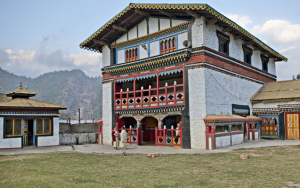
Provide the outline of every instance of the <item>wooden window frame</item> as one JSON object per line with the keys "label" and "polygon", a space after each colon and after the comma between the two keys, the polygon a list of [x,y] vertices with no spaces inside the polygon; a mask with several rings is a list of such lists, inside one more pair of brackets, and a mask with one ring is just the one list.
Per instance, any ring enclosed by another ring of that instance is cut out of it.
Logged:
{"label": "wooden window frame", "polygon": [[[243,127],[239,124],[235,124],[231,126],[231,131],[241,131],[241,127]],[[234,129],[233,127],[235,126],[239,126],[239,129],[235,130]]]}
{"label": "wooden window frame", "polygon": [[131,62],[135,61],[139,59],[138,56],[139,51],[138,50],[138,46],[133,46],[135,47],[132,47],[125,49],[125,62]]}
{"label": "wooden window frame", "polygon": [[[51,118],[36,118],[35,121],[35,135],[51,135],[52,133],[52,122]],[[43,132],[42,134],[37,134],[36,130],[37,126],[37,120],[43,120],[42,123],[42,131],[43,129],[42,133]],[[44,120],[47,119],[49,120],[49,131],[50,129],[49,133],[44,133],[45,132],[44,129]]]}
{"label": "wooden window frame", "polygon": [[[219,31],[217,31],[218,43],[219,43],[218,47],[218,51],[229,56],[229,49],[230,37]],[[227,51],[224,51],[224,48],[226,45]],[[222,49],[221,51],[221,47],[222,45]]]}
{"label": "wooden window frame", "polygon": [[[23,134],[23,125],[22,127],[23,123],[22,125],[23,119],[21,118],[8,118],[6,119],[5,118],[5,122],[4,126],[5,124],[4,131],[6,128],[6,120],[12,120],[13,120],[13,124],[12,135],[7,136],[5,132],[4,137],[13,137],[22,136]],[[21,120],[21,134],[19,135],[14,135],[15,124],[15,120]]]}
{"label": "wooden window frame", "polygon": [[[215,127],[215,133],[229,133],[231,131],[229,130],[229,125],[218,125]],[[224,131],[223,132],[218,132],[218,129],[219,127],[222,127],[222,129],[224,129]],[[227,130],[227,132],[225,130]],[[223,127],[225,127],[223,128]]]}
{"label": "wooden window frame", "polygon": [[[269,58],[261,54],[262,68],[262,70],[267,72],[268,72],[268,68]],[[265,63],[267,67],[266,70],[264,69],[264,65]]]}
{"label": "wooden window frame", "polygon": [[242,45],[243,50],[244,54],[244,62],[250,65],[252,64],[252,60],[253,50],[245,45]]}

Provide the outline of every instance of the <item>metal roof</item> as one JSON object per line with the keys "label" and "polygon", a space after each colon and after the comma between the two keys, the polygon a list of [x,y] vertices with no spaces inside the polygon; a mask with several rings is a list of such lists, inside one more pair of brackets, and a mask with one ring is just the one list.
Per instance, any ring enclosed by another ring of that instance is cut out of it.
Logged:
{"label": "metal roof", "polygon": [[[151,16],[162,16],[167,17],[161,11],[176,15],[176,17],[185,18],[189,18],[193,17],[186,12],[188,11],[192,11],[197,14],[208,18],[213,19],[217,18],[219,24],[224,24],[223,27],[227,27],[232,28],[237,35],[241,35],[245,36],[247,40],[253,41],[262,51],[267,51],[274,57],[287,61],[288,59],[274,50],[257,38],[240,26],[225,16],[206,4],[140,4],[130,3],[127,7],[101,27],[89,37],[80,44],[80,48],[100,52],[104,44],[103,43],[111,43],[119,37],[124,34],[124,31],[115,30],[113,27],[113,24],[124,28],[129,30],[148,16],[135,13],[135,9],[142,10],[147,14]],[[102,45],[92,40],[95,39],[102,41]]]}
{"label": "metal roof", "polygon": [[284,99],[291,99],[300,98],[300,80],[288,80],[290,81],[285,81],[269,82],[265,83],[258,92],[253,95],[250,100],[253,101],[275,100]]}
{"label": "metal roof", "polygon": [[6,94],[2,93],[0,93],[0,108],[30,108],[55,109],[67,109],[67,106],[64,106],[50,103],[36,100],[27,98],[18,98],[12,99],[12,97],[7,97]]}

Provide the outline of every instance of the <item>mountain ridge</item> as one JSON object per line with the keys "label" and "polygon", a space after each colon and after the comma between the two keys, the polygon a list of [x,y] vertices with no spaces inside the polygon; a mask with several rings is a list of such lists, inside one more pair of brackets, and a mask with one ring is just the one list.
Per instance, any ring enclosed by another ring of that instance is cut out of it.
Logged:
{"label": "mountain ridge", "polygon": [[9,72],[0,68],[0,84],[1,88],[0,93],[6,93],[15,90],[19,87],[19,83],[22,82],[23,88],[27,88],[27,90],[32,91],[37,93],[36,97],[31,97],[34,99],[66,106],[69,108],[65,111],[60,111],[61,115],[61,119],[65,119],[69,118],[74,119],[78,119],[78,108],[80,108],[80,113],[81,119],[101,119],[102,113],[102,76],[92,77],[88,77],[83,71],[76,69],[70,71],[64,70],[49,72],[41,75],[35,78],[32,78],[24,76],[19,76]]}

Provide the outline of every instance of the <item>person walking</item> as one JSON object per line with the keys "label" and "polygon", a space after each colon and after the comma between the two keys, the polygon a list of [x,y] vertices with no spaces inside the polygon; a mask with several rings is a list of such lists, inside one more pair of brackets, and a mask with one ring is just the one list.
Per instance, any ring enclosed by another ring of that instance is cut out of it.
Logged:
{"label": "person walking", "polygon": [[120,147],[124,149],[122,150],[125,150],[127,139],[127,133],[125,129],[125,126],[122,127],[121,136],[121,142]]}

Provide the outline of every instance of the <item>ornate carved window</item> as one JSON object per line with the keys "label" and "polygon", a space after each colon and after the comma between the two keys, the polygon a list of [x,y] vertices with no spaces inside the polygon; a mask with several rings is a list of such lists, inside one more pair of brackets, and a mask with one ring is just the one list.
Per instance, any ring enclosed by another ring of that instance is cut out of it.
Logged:
{"label": "ornate carved window", "polygon": [[217,36],[219,40],[219,52],[223,53],[227,55],[229,55],[229,44],[230,40],[229,36],[224,34],[219,31],[217,31]]}
{"label": "ornate carved window", "polygon": [[244,58],[244,62],[251,65],[251,57],[253,53],[252,49],[244,45],[243,46]]}
{"label": "ornate carved window", "polygon": [[263,55],[261,55],[262,65],[262,70],[263,70],[267,72],[268,72],[268,66],[269,58]]}
{"label": "ornate carved window", "polygon": [[272,117],[266,118],[268,117],[264,117],[262,118],[261,135],[264,136],[278,136],[278,132],[277,119],[276,117]]}
{"label": "ornate carved window", "polygon": [[173,37],[169,37],[161,40],[160,41],[161,54],[162,54],[174,51],[176,50],[176,40],[175,36],[171,36]]}
{"label": "ornate carved window", "polygon": [[138,48],[136,45],[135,47],[129,48],[128,47],[125,51],[126,58],[126,62],[130,62],[138,60]]}

